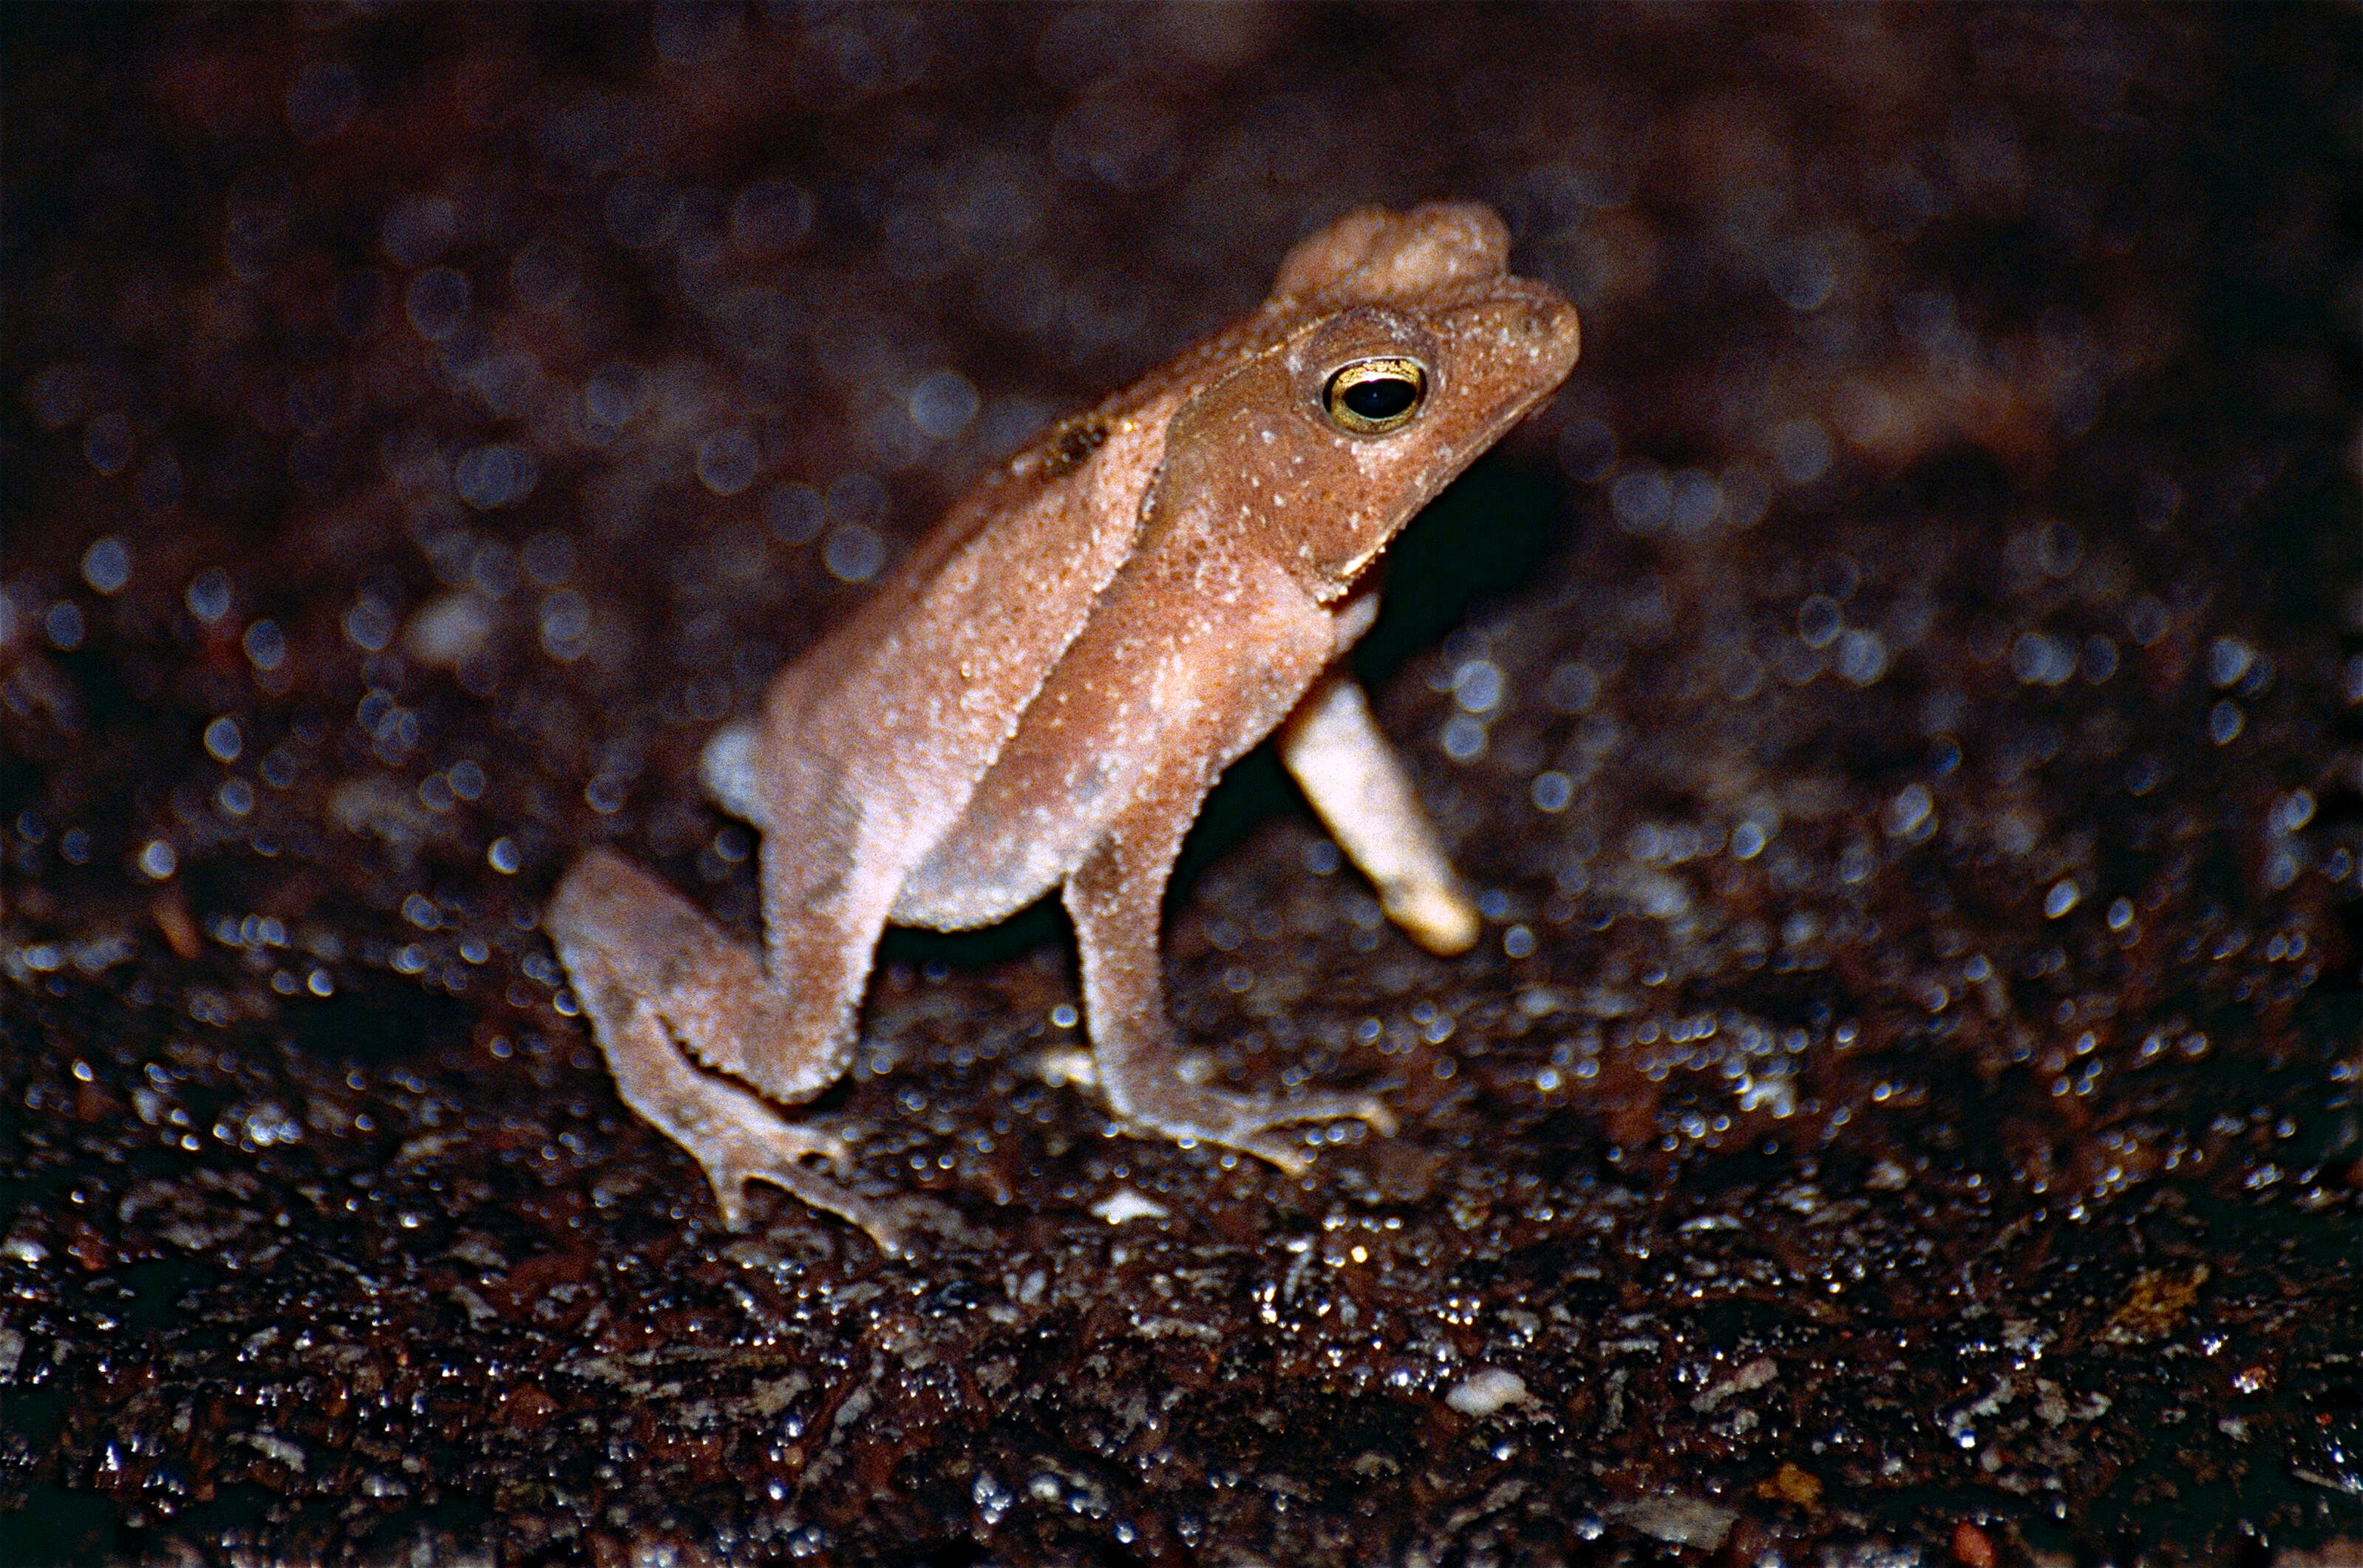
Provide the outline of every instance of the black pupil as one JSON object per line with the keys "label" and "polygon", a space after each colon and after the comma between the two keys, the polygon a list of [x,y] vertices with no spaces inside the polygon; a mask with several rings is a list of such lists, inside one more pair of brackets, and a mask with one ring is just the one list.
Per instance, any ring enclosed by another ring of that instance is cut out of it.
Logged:
{"label": "black pupil", "polygon": [[1375,422],[1393,418],[1408,411],[1416,400],[1418,389],[1411,380],[1403,377],[1386,376],[1364,379],[1348,386],[1342,394],[1342,402],[1350,412],[1363,419]]}

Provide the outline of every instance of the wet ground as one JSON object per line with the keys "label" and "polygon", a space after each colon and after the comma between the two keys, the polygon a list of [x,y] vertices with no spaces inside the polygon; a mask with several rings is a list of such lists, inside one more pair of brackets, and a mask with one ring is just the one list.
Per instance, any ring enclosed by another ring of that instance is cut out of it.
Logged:
{"label": "wet ground", "polygon": [[[27,1562],[1283,1564],[2355,1562],[2363,1557],[2362,534],[2357,529],[2363,34],[2352,9],[13,9],[7,13],[0,703],[6,867],[0,1108],[0,1560]],[[696,1169],[614,1099],[536,920],[571,856],[612,843],[751,932],[751,842],[695,791],[702,739],[865,592],[967,480],[1048,417],[1120,385],[1253,304],[1290,240],[1349,204],[1484,198],[1585,315],[1586,357],[1557,404],[1472,471],[1393,552],[1388,617],[1357,656],[1489,916],[1478,953],[1439,961],[1394,933],[1265,756],[1235,769],[1190,847],[1166,955],[1178,1021],[1238,1085],[1380,1085],[1405,1128],[1325,1147],[1311,1178],[1122,1136],[1062,1068],[1080,1040],[1070,935],[1048,910],[977,937],[890,936],[853,1073],[816,1114],[858,1137],[865,1187],[932,1195],[957,1219],[908,1262],[769,1195],[750,1233],[724,1232]]]}

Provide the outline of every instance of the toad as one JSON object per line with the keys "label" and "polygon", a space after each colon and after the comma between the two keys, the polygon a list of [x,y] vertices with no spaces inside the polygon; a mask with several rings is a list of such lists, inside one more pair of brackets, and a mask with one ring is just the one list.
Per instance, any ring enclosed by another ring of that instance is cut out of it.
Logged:
{"label": "toad", "polygon": [[1141,1134],[1239,1150],[1296,1173],[1308,1153],[1290,1125],[1348,1118],[1389,1133],[1393,1115],[1371,1094],[1248,1095],[1211,1087],[1168,1022],[1160,978],[1159,909],[1182,841],[1217,777],[1267,735],[1347,856],[1373,882],[1386,913],[1426,947],[1449,955],[1475,942],[1479,920],[1356,683],[1337,664],[1378,609],[1367,571],[1408,519],[1564,381],[1579,352],[1577,314],[1550,286],[1509,275],[1505,226],[1481,204],[1350,211],[1296,245],[1256,312],[1088,412],[1059,424],[973,487],[862,608],[774,679],[759,719],[721,730],[703,755],[708,791],[760,831],[763,951],[738,943],[671,888],[605,848],[583,855],[555,891],[545,922],[626,1103],[697,1158],[731,1227],[746,1223],[748,1181],[767,1181],[903,1250],[912,1208],[860,1196],[808,1161],[845,1165],[844,1141],[788,1114],[847,1071],[873,951],[887,922],[960,931],[997,922],[1056,888],[1073,921],[1097,1086],[1122,1125]]}

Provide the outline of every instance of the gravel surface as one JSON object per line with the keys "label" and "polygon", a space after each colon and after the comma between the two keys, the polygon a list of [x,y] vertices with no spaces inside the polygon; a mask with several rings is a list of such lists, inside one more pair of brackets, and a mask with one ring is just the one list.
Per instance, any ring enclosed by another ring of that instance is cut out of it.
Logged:
{"label": "gravel surface", "polygon": [[[2363,1563],[2362,727],[2363,27],[2353,9],[757,7],[9,8],[0,261],[0,1562],[55,1563],[1312,1565]],[[1071,936],[1048,908],[978,936],[889,935],[854,1071],[815,1113],[858,1138],[865,1188],[933,1194],[951,1218],[907,1263],[771,1194],[734,1236],[688,1158],[617,1103],[538,925],[538,902],[582,848],[611,843],[751,932],[751,840],[698,797],[696,752],[1014,443],[1251,306],[1290,241],[1351,204],[1482,198],[1585,315],[1585,359],[1556,403],[1470,472],[1392,552],[1388,614],[1356,657],[1489,916],[1479,952],[1439,961],[1390,928],[1267,755],[1233,770],[1184,856],[1166,948],[1176,1020],[1235,1084],[1381,1086],[1404,1130],[1326,1146],[1310,1178],[1119,1134],[1079,1086]]]}

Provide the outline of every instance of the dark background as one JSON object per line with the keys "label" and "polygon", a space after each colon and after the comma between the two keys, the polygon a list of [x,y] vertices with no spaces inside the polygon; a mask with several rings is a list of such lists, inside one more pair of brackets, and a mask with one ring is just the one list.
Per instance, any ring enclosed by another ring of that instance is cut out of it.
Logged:
{"label": "dark background", "polygon": [[[1291,1564],[2336,1562],[2363,1556],[2357,903],[2363,559],[2357,498],[2363,33],[2351,8],[6,8],[0,722],[6,887],[0,1076],[0,1559],[15,1562]],[[865,1186],[932,1194],[965,1222],[905,1264],[770,1195],[749,1235],[722,1232],[699,1173],[613,1099],[536,925],[538,900],[582,846],[608,841],[747,928],[750,841],[697,797],[695,752],[1014,442],[1250,307],[1291,240],[1354,203],[1489,200],[1586,322],[1574,380],[1401,541],[1387,619],[1358,657],[1491,919],[1477,954],[1440,962],[1388,929],[1266,756],[1237,768],[1191,845],[1167,944],[1177,1021],[1238,1084],[1381,1084],[1405,1129],[1328,1149],[1309,1181],[1113,1132],[1089,1093],[1048,1083],[1075,991],[1064,921],[1047,910],[976,938],[890,937],[855,1071],[815,1112],[859,1136]],[[1122,1192],[1162,1211],[1115,1226],[1093,1211]]]}

